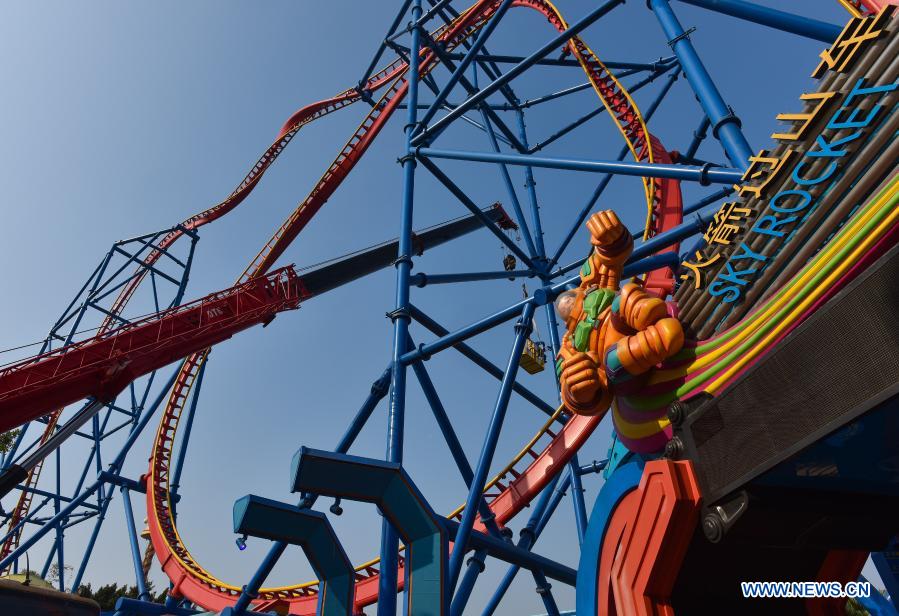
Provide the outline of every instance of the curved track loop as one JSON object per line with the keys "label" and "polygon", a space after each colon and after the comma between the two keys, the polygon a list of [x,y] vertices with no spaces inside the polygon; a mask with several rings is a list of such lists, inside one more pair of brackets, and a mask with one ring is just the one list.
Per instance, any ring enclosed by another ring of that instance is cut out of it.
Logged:
{"label": "curved track loop", "polygon": [[[208,355],[208,351],[187,358],[174,386],[154,442],[147,484],[148,518],[152,543],[164,571],[174,583],[173,592],[207,609],[219,610],[233,603],[241,589],[221,581],[205,570],[190,554],[180,537],[171,512],[169,485],[169,466],[181,412],[200,367]],[[241,275],[240,281],[265,273],[354,167],[407,92],[406,64],[395,62],[379,74],[378,85],[391,84],[305,200],[293,212]],[[489,506],[501,524],[507,522],[533,499],[555,474],[559,472],[600,423],[598,417],[573,417],[556,433],[551,428],[556,419],[549,422],[502,473],[487,486],[500,492],[488,495]],[[650,136],[635,104],[623,87],[580,39],[574,38],[569,45],[638,160],[671,160],[657,140]],[[264,171],[301,125],[360,98],[353,89],[334,98],[306,107],[286,124],[282,134],[229,199],[186,222],[194,227],[212,221],[236,206],[253,188]],[[679,184],[650,181],[647,185],[650,235],[678,223],[681,216]],[[494,16],[500,0],[482,0],[434,36],[452,50]],[[317,598],[317,582],[293,586],[261,589],[256,606],[287,602],[291,614],[314,614]],[[356,603],[361,607],[377,600],[378,577],[375,560],[357,568]],[[555,7],[546,0],[518,0],[513,5],[538,10],[560,32],[568,27]],[[438,59],[426,48],[421,54],[421,72],[425,74],[435,67]],[[514,467],[529,454],[533,461],[520,472]],[[552,439],[540,451],[537,442],[545,437]]]}

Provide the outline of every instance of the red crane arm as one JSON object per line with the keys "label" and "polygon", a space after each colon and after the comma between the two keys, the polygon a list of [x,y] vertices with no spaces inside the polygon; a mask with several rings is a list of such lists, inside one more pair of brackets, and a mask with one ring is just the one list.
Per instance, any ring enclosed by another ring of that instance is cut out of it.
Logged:
{"label": "red crane arm", "polygon": [[0,431],[4,431],[90,396],[106,401],[111,400],[134,379],[190,354],[228,339],[234,334],[259,323],[267,324],[278,312],[297,308],[302,297],[302,286],[293,267],[289,266],[187,304],[155,314],[111,331],[101,337],[85,340],[17,363],[0,370]]}

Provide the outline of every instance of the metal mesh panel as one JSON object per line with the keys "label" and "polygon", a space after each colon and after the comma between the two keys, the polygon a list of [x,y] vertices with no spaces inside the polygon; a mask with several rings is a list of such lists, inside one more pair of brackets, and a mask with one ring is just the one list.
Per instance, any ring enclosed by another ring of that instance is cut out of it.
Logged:
{"label": "metal mesh panel", "polygon": [[687,453],[694,462],[704,496],[710,501],[717,499],[897,392],[899,388],[899,328],[895,319],[899,311],[899,248],[894,248],[815,314],[734,385],[689,416],[682,431]]}

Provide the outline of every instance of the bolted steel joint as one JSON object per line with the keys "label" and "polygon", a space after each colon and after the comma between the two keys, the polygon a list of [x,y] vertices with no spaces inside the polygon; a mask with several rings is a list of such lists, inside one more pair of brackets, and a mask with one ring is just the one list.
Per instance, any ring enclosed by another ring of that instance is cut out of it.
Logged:
{"label": "bolted steel joint", "polygon": [[677,460],[683,457],[684,447],[682,440],[677,435],[665,444],[664,457],[673,460]]}

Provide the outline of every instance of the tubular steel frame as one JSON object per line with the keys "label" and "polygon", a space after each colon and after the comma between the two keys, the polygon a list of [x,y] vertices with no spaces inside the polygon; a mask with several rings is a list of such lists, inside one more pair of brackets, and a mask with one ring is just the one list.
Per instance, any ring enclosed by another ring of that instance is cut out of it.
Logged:
{"label": "tubular steel frame", "polygon": [[[387,398],[386,461],[402,464],[408,367],[411,367],[468,490],[464,510],[447,520],[452,548],[446,579],[452,616],[462,614],[487,557],[501,553],[510,566],[483,613],[493,614],[521,567],[530,571],[548,614],[559,614],[542,562],[558,574],[567,567],[530,553],[566,493],[570,492],[579,541],[583,541],[587,520],[581,477],[603,470],[605,461],[581,466],[576,453],[541,491],[517,542],[507,543],[483,496],[513,391],[561,424],[554,401],[548,403],[516,381],[519,359],[537,313],[542,310],[552,356],[561,345],[552,300],[578,277],[567,275],[581,266],[582,259],[560,267],[558,262],[615,174],[728,185],[683,208],[683,221],[638,244],[624,273],[631,276],[678,265],[678,252],[659,253],[702,232],[733,183],[739,181],[753,152],[740,129],[740,122],[706,70],[667,0],[647,0],[675,55],[651,63],[605,62],[618,78],[640,76],[628,89],[632,93],[666,76],[657,96],[643,109],[647,123],[682,74],[701,105],[701,119],[678,163],[625,160],[630,150],[625,146],[614,161],[536,156],[539,151],[607,110],[600,106],[530,146],[525,110],[592,87],[589,82],[521,102],[509,84],[533,66],[580,67],[575,59],[547,57],[624,1],[606,0],[527,56],[494,55],[486,48],[491,35],[512,5],[528,5],[530,0],[502,0],[491,17],[462,48],[447,49],[428,32],[432,23],[452,24],[460,15],[448,0],[403,0],[386,34],[351,95],[377,107],[368,87],[386,50],[392,50],[408,62],[406,101],[397,107],[405,110],[402,188],[396,278],[391,358],[334,450],[345,455],[382,399]],[[17,567],[21,556],[47,533],[56,533],[42,574],[55,557],[63,587],[65,528],[93,518],[94,527],[71,587],[80,585],[116,486],[122,493],[139,601],[122,601],[118,614],[158,614],[148,599],[130,493],[147,491],[144,483],[119,475],[127,455],[175,383],[178,369],[147,405],[156,373],[148,378],[141,393],[131,386],[131,410],[110,404],[102,420],[94,416],[92,433],[75,432],[94,444],[74,493],[62,495],[59,475],[55,492],[22,486],[44,500],[8,530],[4,542],[30,524],[38,529],[0,557],[0,568]],[[517,271],[432,274],[411,273],[415,248],[413,225],[416,175],[419,165],[433,176],[525,265]],[[501,382],[481,450],[473,465],[468,459],[424,363],[432,356],[452,347]],[[412,287],[507,278],[534,278],[540,285],[529,297],[450,332],[412,302]],[[555,251],[546,251],[534,167],[604,174]],[[464,160],[495,165],[524,243],[523,249],[509,239],[437,164],[440,159]],[[832,42],[840,27],[739,0],[681,0],[686,3],[820,41]],[[382,524],[377,611],[380,616],[395,616],[401,559],[396,531],[385,516]],[[190,251],[179,281],[140,261],[139,252],[127,253],[128,263],[144,268],[132,277],[150,276],[154,283],[159,276],[176,285],[172,307],[183,298],[197,236],[193,228],[181,227],[134,240],[167,253],[158,239],[174,231],[192,236]],[[496,366],[466,344],[468,339],[514,319],[515,334],[505,367]],[[235,597],[231,612],[238,615],[248,609],[288,544],[276,540],[253,576]],[[480,151],[445,150],[432,146],[454,121],[464,121],[485,133],[487,147]],[[46,339],[44,351],[55,341],[71,342],[86,309],[93,306],[115,321],[123,319],[114,307],[108,310],[89,300],[74,314],[77,297]],[[205,367],[202,362],[194,387],[171,483],[174,505]],[[98,294],[125,270],[107,273],[111,259],[124,251],[120,242],[110,251],[79,294]],[[719,142],[731,167],[716,166],[693,158],[709,131]],[[442,87],[430,73],[418,75],[424,47],[432,49],[450,73]],[[106,437],[128,426],[127,438],[106,470],[102,467],[100,447]],[[507,166],[524,167],[526,199],[519,199]],[[415,346],[411,332],[413,321],[436,337]],[[4,470],[12,464],[25,437],[24,429],[3,463]],[[167,606],[174,613],[188,613],[191,606],[170,597]],[[113,412],[129,416],[124,425],[109,428]],[[419,87],[432,89],[433,101],[420,103]],[[311,509],[318,496],[304,493],[300,506]],[[248,176],[241,188],[258,180],[260,173]],[[53,516],[36,517],[51,503]],[[92,465],[97,479],[85,486]],[[68,336],[57,333],[72,321]],[[487,101],[496,93],[505,102]],[[479,517],[485,530],[474,528]],[[509,124],[501,114],[512,114]]]}

